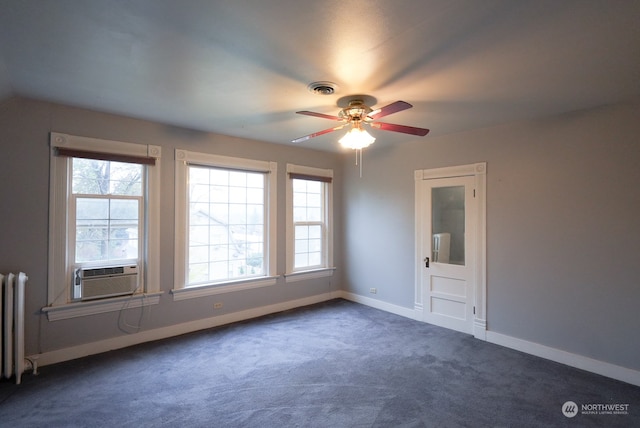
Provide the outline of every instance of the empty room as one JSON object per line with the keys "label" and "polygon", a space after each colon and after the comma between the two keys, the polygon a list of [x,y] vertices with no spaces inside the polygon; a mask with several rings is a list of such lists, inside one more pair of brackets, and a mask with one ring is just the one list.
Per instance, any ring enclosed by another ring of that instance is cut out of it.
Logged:
{"label": "empty room", "polygon": [[0,0],[0,276],[1,280],[0,426],[247,427],[640,426],[640,30],[640,2],[634,0],[496,1],[449,0],[357,1]]}

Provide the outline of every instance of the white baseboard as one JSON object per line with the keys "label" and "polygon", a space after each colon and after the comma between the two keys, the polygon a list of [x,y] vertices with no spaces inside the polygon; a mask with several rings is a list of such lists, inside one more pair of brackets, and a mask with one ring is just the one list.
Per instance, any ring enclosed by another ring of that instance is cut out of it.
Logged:
{"label": "white baseboard", "polygon": [[640,371],[635,370],[605,362],[554,348],[491,331],[487,331],[487,341],[496,344],[573,367],[601,375],[638,386],[640,386]]}
{"label": "white baseboard", "polygon": [[419,316],[414,309],[403,307],[379,300],[348,292],[344,291],[339,291],[341,297],[348,300],[388,312],[408,318],[416,320],[419,320]]}
{"label": "white baseboard", "polygon": [[132,334],[98,341],[28,356],[31,361],[35,361],[38,366],[44,366],[127,347],[151,341],[159,340],[179,335],[232,323],[317,303],[341,297],[341,293],[336,291],[294,300],[208,318]]}
{"label": "white baseboard", "polygon": [[[477,325],[479,332],[474,336],[479,339],[553,361],[634,385],[640,386],[640,371],[635,370],[564,351],[491,331],[485,330],[484,325]],[[420,317],[418,311],[352,293],[342,291],[339,297],[419,321]]]}

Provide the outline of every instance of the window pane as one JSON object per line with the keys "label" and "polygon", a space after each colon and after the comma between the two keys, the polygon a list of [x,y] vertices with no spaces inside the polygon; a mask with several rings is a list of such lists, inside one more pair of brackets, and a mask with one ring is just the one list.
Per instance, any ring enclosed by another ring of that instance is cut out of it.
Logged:
{"label": "window pane", "polygon": [[247,193],[246,188],[242,187],[230,187],[229,196],[229,202],[232,203],[246,203],[247,199]]}
{"label": "window pane", "polygon": [[213,168],[202,168],[210,172],[210,184],[216,184],[228,188],[229,182],[229,171],[225,170]]}
{"label": "window pane", "polygon": [[191,166],[189,170],[189,185],[196,185],[201,183],[205,184],[209,184],[210,180],[210,169],[202,167],[195,167]]}
{"label": "window pane", "polygon": [[322,212],[321,208],[312,207],[308,207],[310,208],[307,208],[307,221],[321,221],[322,219]]}
{"label": "window pane", "polygon": [[138,257],[138,243],[137,239],[111,239],[109,242],[109,260],[119,260],[130,259]]}
{"label": "window pane", "polygon": [[322,248],[322,243],[320,239],[310,239],[308,242],[308,247],[310,252],[320,252]]}
{"label": "window pane", "polygon": [[323,230],[325,218],[325,191],[327,184],[322,182],[313,180],[293,179],[293,210],[294,232],[294,269],[300,270],[319,267],[323,266],[325,247]]}
{"label": "window pane", "polygon": [[306,192],[307,186],[308,181],[306,180],[297,179],[293,179],[293,189],[294,193],[297,192]]}
{"label": "window pane", "polygon": [[220,280],[229,279],[230,275],[229,274],[229,266],[227,261],[211,263],[210,266],[210,273],[206,281],[213,281]]}
{"label": "window pane", "polygon": [[190,193],[189,210],[188,216],[190,223],[189,246],[202,246],[207,248],[206,256],[208,264],[204,268],[204,250],[199,248],[198,253],[189,253],[187,262],[189,269],[187,286],[215,282],[244,277],[264,275],[265,253],[264,249],[265,235],[265,174],[249,172],[200,167],[189,167],[190,169],[209,170],[208,176],[199,171],[197,185],[203,188],[198,191],[198,195],[206,193],[210,199],[207,210],[193,200],[193,192]]}
{"label": "window pane", "polygon": [[76,262],[104,261],[108,261],[108,241],[104,240],[95,240],[89,241],[76,242]]}
{"label": "window pane", "polygon": [[209,195],[210,190],[209,186],[202,184],[194,183],[190,183],[190,198],[191,202],[201,202],[205,203],[209,202],[210,198],[210,193]]}
{"label": "window pane", "polygon": [[321,195],[318,193],[314,193],[312,194],[308,194],[307,201],[307,205],[310,207],[318,207],[318,208],[322,206],[321,201]]}
{"label": "window pane", "polygon": [[465,190],[464,186],[453,186],[449,187],[434,188],[432,191],[432,209],[433,247],[432,262],[460,265],[465,265]]}
{"label": "window pane", "polygon": [[210,217],[206,219],[206,223],[215,224],[227,225],[229,222],[229,204],[216,204],[211,205]]}
{"label": "window pane", "polygon": [[294,192],[293,197],[293,203],[294,207],[306,207],[307,203],[307,195],[306,193],[298,192]]}
{"label": "window pane", "polygon": [[207,253],[208,260],[226,262],[229,258],[229,245],[215,245],[212,248],[211,254]]}
{"label": "window pane", "polygon": [[296,239],[295,242],[295,253],[308,253],[309,251],[309,241],[305,239]]}
{"label": "window pane", "polygon": [[248,188],[250,189],[247,189],[247,203],[254,204],[262,204],[264,201],[264,193],[263,189],[252,188]]}
{"label": "window pane", "polygon": [[316,226],[310,226],[309,229],[309,238],[316,239],[320,239],[322,236],[322,226],[318,225],[314,225]]}
{"label": "window pane", "polygon": [[295,235],[296,239],[304,239],[308,238],[309,234],[309,226],[296,226],[295,229]]}
{"label": "window pane", "polygon": [[196,203],[190,203],[190,222],[192,225],[199,224],[209,224],[211,215],[210,210],[211,206],[207,203],[202,203],[198,202]]}
{"label": "window pane", "polygon": [[264,224],[264,205],[252,204],[247,205],[247,224],[256,225],[260,225]]}
{"label": "window pane", "polygon": [[243,225],[247,223],[247,206],[243,204],[244,205],[236,204],[229,204],[229,224],[243,224]]}
{"label": "window pane", "polygon": [[307,211],[306,207],[295,207],[294,206],[293,211],[294,222],[302,222],[307,220],[307,218],[306,211]]}
{"label": "window pane", "polygon": [[114,220],[110,222],[109,239],[137,239],[138,235],[138,229],[137,218],[136,221],[122,220]]}
{"label": "window pane", "polygon": [[205,224],[206,225],[193,225],[190,227],[189,240],[189,246],[205,245],[209,245],[209,225]]}
{"label": "window pane", "polygon": [[109,228],[108,220],[78,220],[76,223],[76,241],[99,240],[106,240],[108,236],[108,232]]}
{"label": "window pane", "polygon": [[76,219],[80,220],[93,219],[109,219],[109,199],[100,199],[78,198],[76,204]]}
{"label": "window pane", "polygon": [[229,241],[228,236],[229,230],[227,226],[218,225],[210,226],[210,242],[222,245],[227,245]]}
{"label": "window pane", "polygon": [[137,221],[138,217],[138,200],[121,200],[115,199],[110,201],[110,219],[133,219]]}
{"label": "window pane", "polygon": [[248,173],[247,176],[247,187],[251,188],[264,189],[264,183],[265,181],[264,174],[258,173]]}
{"label": "window pane", "polygon": [[318,181],[306,181],[307,187],[307,192],[310,193],[321,193],[322,189],[323,183]]}
{"label": "window pane", "polygon": [[305,267],[309,266],[309,261],[308,254],[306,253],[296,253],[294,263],[295,267]]}
{"label": "window pane", "polygon": [[141,196],[142,194],[142,188],[143,166],[138,164],[124,163],[119,162],[88,159],[72,158],[72,165],[73,170],[72,191],[75,194],[84,194],[107,195],[107,194]]}
{"label": "window pane", "polygon": [[199,283],[206,282],[209,277],[209,263],[190,263],[189,265],[188,278],[189,283]]}
{"label": "window pane", "polygon": [[210,201],[220,203],[229,203],[229,188],[226,186],[211,185],[210,188],[211,193],[210,194]]}
{"label": "window pane", "polygon": [[75,201],[76,209],[75,238],[76,242],[75,249],[75,262],[110,261],[129,259],[137,259],[139,254],[140,230],[139,232],[140,204],[140,199],[126,199],[98,197],[76,197]]}
{"label": "window pane", "polygon": [[232,187],[246,187],[247,183],[247,173],[236,171],[230,171],[229,176],[229,185]]}
{"label": "window pane", "polygon": [[308,258],[309,256],[308,264],[309,262],[309,266],[320,266],[322,263],[322,257],[320,252],[311,252],[313,253],[309,253]]}
{"label": "window pane", "polygon": [[189,249],[189,256],[190,260],[194,263],[201,263],[209,261],[209,246],[190,246]]}

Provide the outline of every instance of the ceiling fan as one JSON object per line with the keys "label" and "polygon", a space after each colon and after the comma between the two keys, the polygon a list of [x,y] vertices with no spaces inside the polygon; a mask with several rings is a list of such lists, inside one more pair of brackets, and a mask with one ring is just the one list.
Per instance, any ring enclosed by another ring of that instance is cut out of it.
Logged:
{"label": "ceiling fan", "polygon": [[370,107],[360,98],[354,98],[349,101],[347,106],[341,109],[337,116],[330,115],[311,111],[299,111],[295,113],[299,114],[322,118],[342,122],[340,125],[320,131],[292,140],[293,144],[303,142],[315,137],[339,130],[351,124],[351,130],[339,141],[346,147],[359,150],[371,144],[375,139],[368,134],[363,128],[364,124],[381,130],[397,132],[419,136],[424,136],[430,131],[428,129],[382,122],[377,122],[377,119],[414,107],[410,104],[403,101],[398,101],[374,110]]}

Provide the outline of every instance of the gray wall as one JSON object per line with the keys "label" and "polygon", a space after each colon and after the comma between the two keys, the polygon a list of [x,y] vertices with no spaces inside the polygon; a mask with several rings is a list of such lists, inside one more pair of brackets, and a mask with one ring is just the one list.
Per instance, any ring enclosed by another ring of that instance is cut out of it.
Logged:
{"label": "gray wall", "polygon": [[[22,270],[30,276],[26,293],[26,355],[44,352],[118,336],[137,331],[124,324],[136,325],[141,322],[142,331],[321,294],[340,289],[337,276],[286,284],[281,277],[275,286],[221,295],[175,302],[167,291],[173,288],[174,230],[174,148],[278,162],[278,273],[285,272],[285,198],[286,162],[334,170],[336,183],[341,183],[341,157],[335,154],[282,145],[276,145],[181,129],[155,123],[20,98],[12,98],[0,104],[1,155],[0,160],[0,238],[0,272]],[[140,309],[135,309],[51,322],[39,311],[47,302],[48,201],[49,183],[49,135],[51,131],[104,139],[162,146],[161,175],[161,288],[164,292],[159,305],[146,308],[142,319]],[[341,187],[336,185],[334,191],[336,212],[341,212]],[[339,270],[342,265],[341,245],[336,245],[334,257]],[[340,215],[334,218],[336,237],[341,235]],[[213,301],[224,301],[224,308],[213,311]]]}
{"label": "gray wall", "polygon": [[[487,321],[489,330],[630,368],[640,370],[639,316],[640,290],[640,122],[640,101],[548,118],[438,137],[429,136],[411,143],[385,146],[382,134],[372,148],[364,152],[364,176],[360,179],[350,157],[344,161],[345,186],[344,193],[345,267],[342,287],[348,291],[412,309],[414,300],[414,170],[467,164],[487,161]],[[377,295],[368,294],[371,287],[377,288]]]}
{"label": "gray wall", "polygon": [[[224,296],[223,314],[341,289],[412,309],[414,296],[414,170],[486,161],[488,166],[487,198],[488,330],[634,369],[640,369],[640,347],[637,340],[640,323],[637,307],[640,297],[640,223],[637,219],[640,208],[640,143],[640,103],[612,106],[538,120],[437,137],[432,136],[399,145],[384,144],[384,133],[364,155],[364,176],[360,179],[352,157],[196,132],[143,121],[15,97],[0,104],[0,237],[0,272],[23,270],[30,276],[27,292],[27,355],[127,334],[117,313],[50,322],[39,311],[46,304],[49,168],[48,135],[49,131],[162,146],[161,259],[162,291],[173,288],[173,148],[276,161],[279,165],[279,213],[284,213],[284,164],[288,162],[335,169],[336,277],[321,279],[240,292]],[[175,302],[167,292],[142,320],[143,330],[214,316],[212,306],[215,297]],[[278,272],[284,271],[284,215],[279,215]],[[127,321],[136,325],[140,311],[124,311]],[[368,293],[370,287],[379,289],[375,296]]]}

